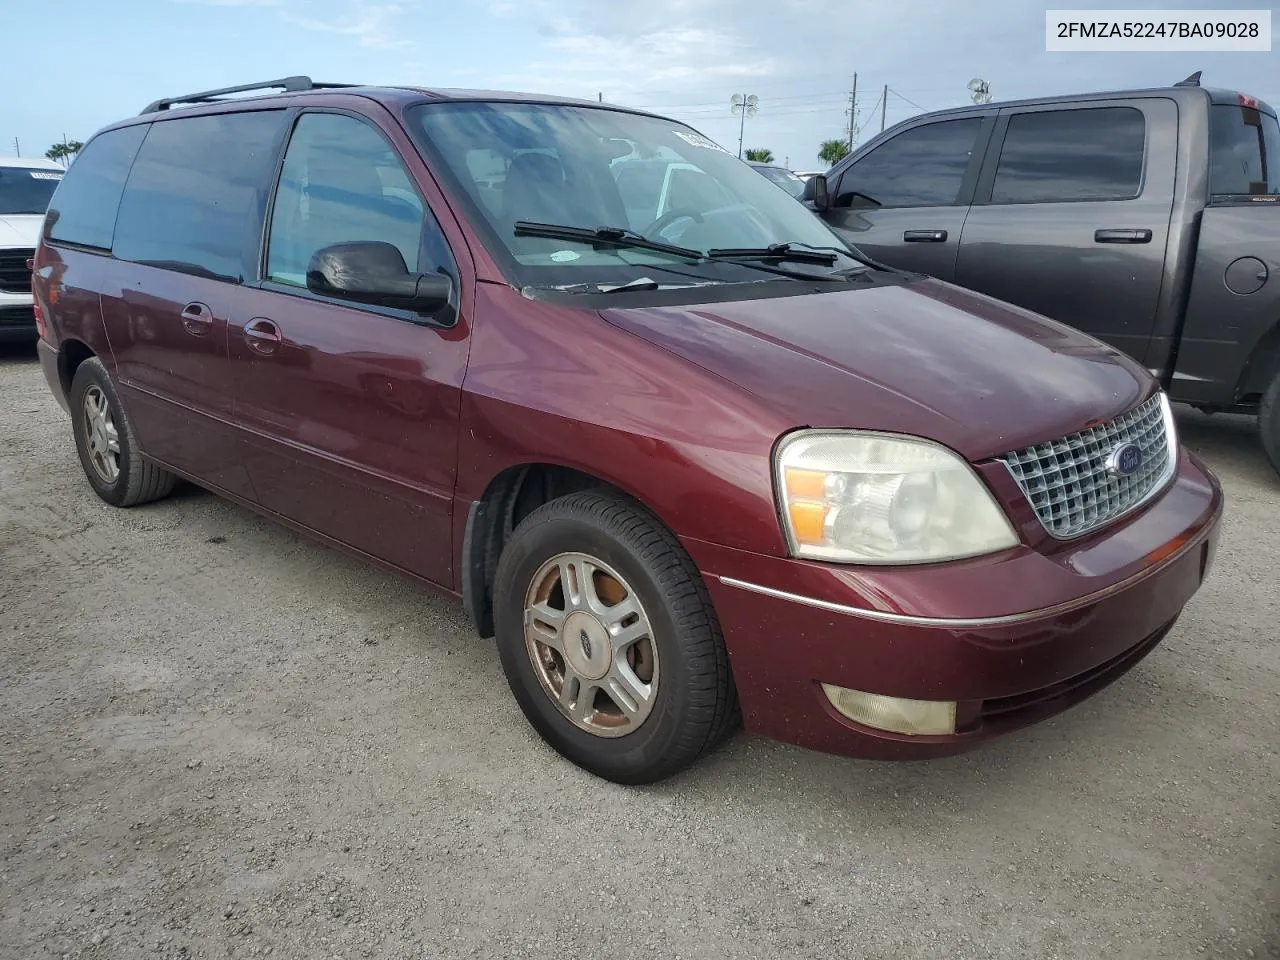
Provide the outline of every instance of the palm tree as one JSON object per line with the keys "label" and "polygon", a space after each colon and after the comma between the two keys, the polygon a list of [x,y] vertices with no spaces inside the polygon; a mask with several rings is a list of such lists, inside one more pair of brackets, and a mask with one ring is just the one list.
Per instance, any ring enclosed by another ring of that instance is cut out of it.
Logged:
{"label": "palm tree", "polygon": [[850,148],[846,140],[842,139],[823,140],[817,157],[831,166],[849,154]]}
{"label": "palm tree", "polygon": [[745,151],[746,160],[750,161],[768,163],[773,162],[775,158],[773,152],[768,148],[750,148]]}
{"label": "palm tree", "polygon": [[77,153],[84,147],[80,141],[73,140],[53,144],[45,154],[46,158],[61,163],[64,167],[68,166]]}

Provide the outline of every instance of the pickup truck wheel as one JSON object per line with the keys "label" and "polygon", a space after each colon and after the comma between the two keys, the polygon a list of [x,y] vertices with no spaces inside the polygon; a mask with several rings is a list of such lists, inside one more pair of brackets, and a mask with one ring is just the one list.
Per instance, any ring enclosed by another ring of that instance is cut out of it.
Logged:
{"label": "pickup truck wheel", "polygon": [[72,416],[74,437],[82,466],[89,483],[101,499],[114,506],[127,507],[163,498],[175,487],[176,477],[142,458],[131,423],[105,368],[97,358],[88,358],[78,366],[71,387],[69,404]]}
{"label": "pickup truck wheel", "polygon": [[739,714],[720,629],[698,570],[670,532],[642,510],[612,493],[582,492],[551,501],[531,513],[516,527],[502,554],[496,574],[494,611],[497,645],[507,680],[527,719],[544,740],[567,759],[605,779],[632,785],[660,780],[693,763],[730,733]]}
{"label": "pickup truck wheel", "polygon": [[1280,474],[1280,370],[1277,371],[1261,402],[1259,413],[1259,429],[1264,450],[1273,468]]}

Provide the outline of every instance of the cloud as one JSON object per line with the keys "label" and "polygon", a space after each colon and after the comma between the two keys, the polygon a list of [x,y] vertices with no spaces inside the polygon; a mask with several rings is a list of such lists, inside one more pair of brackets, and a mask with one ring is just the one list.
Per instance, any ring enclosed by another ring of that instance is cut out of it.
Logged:
{"label": "cloud", "polygon": [[382,50],[411,48],[414,43],[403,38],[396,22],[403,8],[398,4],[355,3],[344,13],[322,20],[287,14],[282,15],[285,21],[305,29],[352,38],[362,47]]}

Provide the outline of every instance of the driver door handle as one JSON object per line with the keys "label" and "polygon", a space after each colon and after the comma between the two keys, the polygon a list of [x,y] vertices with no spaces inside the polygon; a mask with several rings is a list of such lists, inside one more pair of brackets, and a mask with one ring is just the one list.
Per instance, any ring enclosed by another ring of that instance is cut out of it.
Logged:
{"label": "driver door handle", "polygon": [[274,354],[282,341],[282,335],[279,327],[272,320],[265,318],[255,318],[246,323],[243,329],[243,335],[248,346],[256,352],[263,355],[270,355]]}
{"label": "driver door handle", "polygon": [[904,231],[903,238],[904,242],[933,242],[937,243],[946,242],[948,235],[947,230],[941,230],[933,229],[931,230],[908,230]]}

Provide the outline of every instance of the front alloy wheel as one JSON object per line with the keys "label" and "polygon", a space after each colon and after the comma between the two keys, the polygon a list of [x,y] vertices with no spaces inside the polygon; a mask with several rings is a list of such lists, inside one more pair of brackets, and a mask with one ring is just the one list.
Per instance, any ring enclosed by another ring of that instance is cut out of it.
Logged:
{"label": "front alloy wheel", "polygon": [[636,593],[619,573],[597,558],[581,553],[564,553],[547,560],[533,577],[525,600],[525,636],[527,651],[541,684],[567,719],[580,729],[598,736],[615,737],[631,733],[647,720],[657,696],[659,665],[650,621]]}

